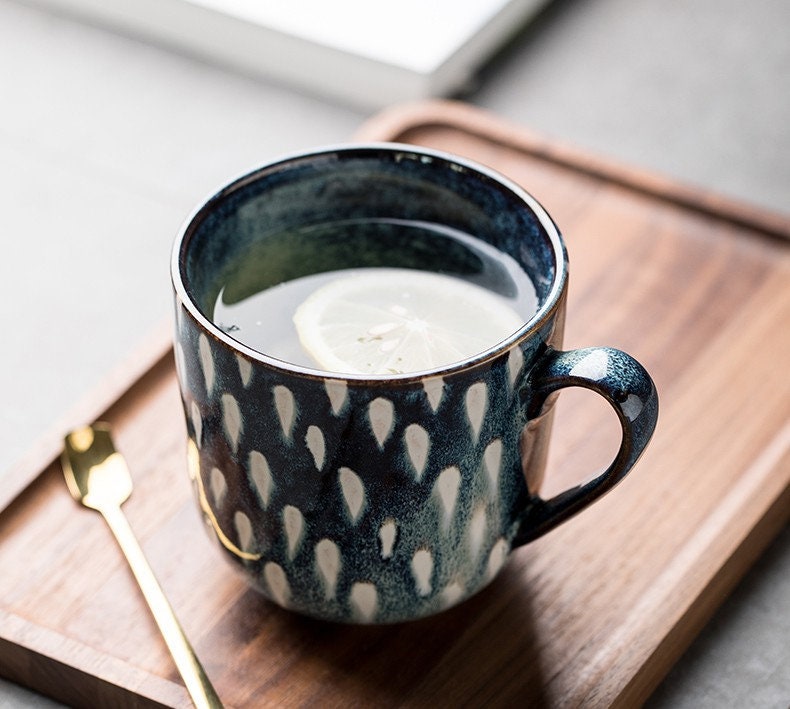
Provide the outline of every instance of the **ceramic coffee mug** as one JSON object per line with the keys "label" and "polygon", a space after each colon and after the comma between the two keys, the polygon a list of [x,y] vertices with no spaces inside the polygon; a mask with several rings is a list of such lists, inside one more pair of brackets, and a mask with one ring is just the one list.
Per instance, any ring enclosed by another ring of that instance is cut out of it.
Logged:
{"label": "ceramic coffee mug", "polygon": [[[567,284],[567,254],[556,226],[535,199],[509,180],[468,160],[405,145],[377,144],[327,149],[286,159],[253,171],[221,190],[194,213],[175,242],[172,264],[176,306],[176,361],[188,432],[189,467],[200,509],[224,552],[269,600],[294,611],[327,620],[385,624],[427,616],[459,603],[485,586],[500,571],[511,549],[548,532],[605,493],[626,475],[646,446],[656,424],[658,404],[653,382],[640,364],[623,352],[605,347],[561,351]],[[308,274],[359,266],[399,266],[446,273],[474,271],[477,261],[433,232],[418,236],[327,233],[310,227],[340,221],[384,218],[445,225],[472,235],[515,261],[536,286],[538,309],[511,337],[468,359],[436,370],[386,376],[342,375],[281,361],[242,344],[210,320],[223,269],[252,249],[259,255],[256,289]],[[572,386],[589,388],[604,397],[618,414],[623,440],[612,466],[590,481],[547,500],[540,497],[555,391]]]}

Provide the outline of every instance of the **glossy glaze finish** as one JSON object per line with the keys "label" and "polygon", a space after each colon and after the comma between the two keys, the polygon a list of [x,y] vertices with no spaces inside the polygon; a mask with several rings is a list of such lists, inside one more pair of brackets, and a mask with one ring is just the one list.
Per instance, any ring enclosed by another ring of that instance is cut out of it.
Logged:
{"label": "glossy glaze finish", "polygon": [[[560,354],[567,276],[566,254],[555,225],[533,198],[511,183],[481,167],[442,154],[401,146],[373,145],[335,149],[274,164],[234,182],[195,213],[176,244],[172,269],[176,292],[176,357],[190,441],[190,469],[201,509],[226,553],[268,598],[291,610],[331,620],[370,623],[402,621],[435,613],[468,598],[496,576],[512,547],[543,534],[602,494],[626,474],[646,444],[655,425],[657,401],[651,379],[631,357],[605,347]],[[515,258],[535,283],[541,305],[534,317],[508,340],[468,361],[437,371],[375,378],[333,375],[287,364],[247,348],[210,323],[205,313],[216,296],[216,272],[237,249],[263,243],[275,255],[270,284],[309,273],[356,265],[392,265],[393,258],[438,271],[452,261],[441,244],[391,242],[319,243],[276,236],[291,227],[330,220],[390,217],[439,222],[470,233]],[[575,385],[593,388],[613,404],[624,429],[621,451],[611,468],[593,482],[545,502],[537,496],[548,440],[554,390]]]}

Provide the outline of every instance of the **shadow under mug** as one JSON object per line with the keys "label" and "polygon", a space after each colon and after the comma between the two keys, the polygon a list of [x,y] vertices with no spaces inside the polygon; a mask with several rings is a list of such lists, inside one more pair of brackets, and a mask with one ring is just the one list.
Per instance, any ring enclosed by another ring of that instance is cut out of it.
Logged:
{"label": "shadow under mug", "polygon": [[[561,351],[567,284],[567,254],[556,226],[534,198],[503,176],[470,161],[435,151],[397,144],[369,144],[330,148],[281,160],[236,179],[195,211],[176,240],[171,264],[176,308],[175,354],[188,434],[188,465],[200,509],[223,551],[259,591],[280,606],[314,617],[341,622],[390,623],[430,615],[461,602],[485,586],[503,566],[511,549],[548,532],[611,489],[634,465],[653,433],[658,413],[657,393],[645,369],[626,353],[607,347]],[[328,233],[308,227],[335,222],[382,219],[438,224],[469,234],[515,261],[535,285],[539,308],[516,333],[489,349],[454,365],[417,373],[376,376],[335,374],[281,361],[242,344],[210,320],[223,270],[250,251],[257,252],[254,290],[314,273],[361,266],[396,266],[457,274],[477,267],[475,256],[435,233]],[[539,497],[556,391],[575,386],[592,389],[611,404],[623,429],[620,447],[613,464],[593,479],[546,500]]]}

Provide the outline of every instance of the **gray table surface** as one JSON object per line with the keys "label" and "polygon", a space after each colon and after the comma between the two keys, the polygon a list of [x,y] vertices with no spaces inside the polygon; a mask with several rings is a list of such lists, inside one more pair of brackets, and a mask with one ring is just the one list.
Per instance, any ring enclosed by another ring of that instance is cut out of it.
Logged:
{"label": "gray table surface", "polygon": [[[4,249],[0,265],[0,319],[3,329],[0,365],[0,476],[88,389],[169,313],[168,254],[175,231],[196,203],[230,177],[282,153],[348,139],[368,116],[363,112],[299,93],[10,0],[0,0],[0,232]],[[462,98],[533,130],[597,153],[790,214],[790,4],[785,0],[673,0],[559,0],[489,65]],[[651,707],[787,707],[790,703],[790,535],[785,531],[741,584],[649,701]],[[51,701],[0,679],[0,707],[51,706]]]}

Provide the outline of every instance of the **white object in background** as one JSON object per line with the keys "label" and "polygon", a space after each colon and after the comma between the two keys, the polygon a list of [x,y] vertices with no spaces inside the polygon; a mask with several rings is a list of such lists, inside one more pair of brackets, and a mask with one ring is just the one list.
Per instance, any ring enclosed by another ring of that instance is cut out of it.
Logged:
{"label": "white object in background", "polygon": [[64,11],[206,58],[236,69],[270,78],[366,109],[376,109],[395,102],[449,94],[461,88],[491,55],[550,0],[305,0],[32,0],[36,4]]}

